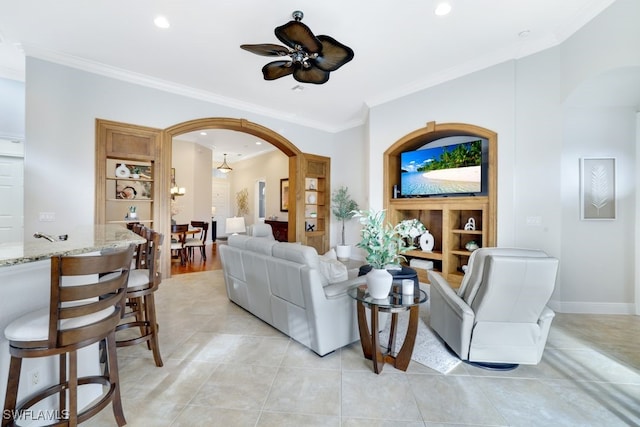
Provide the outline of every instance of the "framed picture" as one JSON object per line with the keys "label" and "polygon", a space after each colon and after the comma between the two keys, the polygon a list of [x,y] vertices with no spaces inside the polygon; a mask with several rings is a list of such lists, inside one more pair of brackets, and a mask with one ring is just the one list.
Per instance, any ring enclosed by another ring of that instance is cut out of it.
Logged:
{"label": "framed picture", "polygon": [[116,180],[115,191],[115,199],[146,200],[151,199],[151,181],[127,180]]}
{"label": "framed picture", "polygon": [[582,158],[580,161],[580,198],[581,220],[612,220],[616,218],[616,183],[615,158]]}
{"label": "framed picture", "polygon": [[285,178],[280,180],[280,211],[284,212],[288,212],[288,208],[289,186],[289,180]]}

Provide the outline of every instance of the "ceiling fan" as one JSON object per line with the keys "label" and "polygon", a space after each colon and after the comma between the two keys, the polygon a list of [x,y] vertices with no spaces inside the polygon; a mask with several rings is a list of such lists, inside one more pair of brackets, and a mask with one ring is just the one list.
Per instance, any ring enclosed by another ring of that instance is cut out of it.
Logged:
{"label": "ceiling fan", "polygon": [[288,59],[270,62],[261,69],[265,80],[274,80],[292,74],[295,80],[304,83],[322,84],[328,81],[330,72],[336,70],[353,59],[354,53],[352,49],[340,43],[330,36],[323,35],[315,36],[307,26],[301,22],[304,13],[300,11],[294,11],[292,15],[294,19],[283,25],[275,28],[274,32],[277,38],[287,46],[283,46],[276,44],[244,44],[239,47],[243,49],[258,55],[267,56],[289,57]]}

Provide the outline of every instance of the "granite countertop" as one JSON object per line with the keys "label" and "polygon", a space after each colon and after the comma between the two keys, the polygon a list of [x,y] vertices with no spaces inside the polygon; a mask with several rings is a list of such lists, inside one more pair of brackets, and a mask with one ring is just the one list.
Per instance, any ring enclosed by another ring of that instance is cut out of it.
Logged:
{"label": "granite countertop", "polygon": [[126,246],[132,243],[139,244],[145,241],[142,237],[130,231],[121,225],[107,224],[109,225],[99,225],[79,227],[70,232],[67,240],[59,240],[52,242],[42,238],[29,237],[27,242],[23,242],[0,244],[0,267],[26,263],[47,259],[53,256],[62,255],[74,255],[106,249]]}

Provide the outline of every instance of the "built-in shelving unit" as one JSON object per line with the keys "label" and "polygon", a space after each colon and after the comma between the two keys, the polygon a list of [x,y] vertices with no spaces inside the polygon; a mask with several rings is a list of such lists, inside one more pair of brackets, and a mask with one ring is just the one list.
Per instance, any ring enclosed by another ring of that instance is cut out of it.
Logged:
{"label": "built-in shelving unit", "polygon": [[[153,196],[154,178],[153,162],[142,162],[119,158],[106,158],[106,164],[107,176],[105,180],[106,192],[106,214],[105,223],[118,223],[139,222],[151,227],[153,223]],[[129,175],[123,176],[122,171],[127,170]],[[130,212],[130,208],[135,208],[135,213]]]}
{"label": "built-in shelving unit", "polygon": [[320,255],[328,251],[329,239],[330,213],[330,158],[316,155],[304,154],[300,176],[302,185],[299,193],[303,200],[304,212],[304,222],[298,226],[300,232],[302,243],[315,248]]}
{"label": "built-in shelving unit", "polygon": [[157,167],[160,139],[158,130],[154,129],[102,120],[98,119],[96,123],[96,224],[126,224],[130,222],[139,222],[153,228],[157,214],[158,180]]}
{"label": "built-in shelving unit", "polygon": [[[417,258],[433,261],[434,270],[441,272],[445,278],[454,285],[460,283],[464,274],[462,268],[467,263],[471,253],[464,245],[473,240],[481,247],[496,246],[497,150],[497,136],[494,132],[473,125],[454,123],[437,125],[431,121],[426,127],[415,131],[400,139],[384,153],[384,201],[388,219],[393,224],[405,219],[418,218],[434,237],[434,248],[430,253],[418,249],[405,253],[406,259]],[[488,180],[489,179],[487,195],[468,197],[394,198],[394,187],[400,186],[400,153],[417,149],[433,141],[452,136],[469,136],[487,139],[489,143]],[[471,217],[475,225],[475,230],[464,230]],[[422,275],[421,280],[427,279]]]}

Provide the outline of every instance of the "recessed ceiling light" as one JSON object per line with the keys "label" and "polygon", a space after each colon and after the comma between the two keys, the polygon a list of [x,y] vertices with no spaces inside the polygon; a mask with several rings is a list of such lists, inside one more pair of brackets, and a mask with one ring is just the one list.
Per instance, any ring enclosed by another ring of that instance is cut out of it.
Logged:
{"label": "recessed ceiling light", "polygon": [[207,132],[202,131],[201,133],[200,131],[200,135],[205,136],[207,135]]}
{"label": "recessed ceiling light", "polygon": [[254,144],[258,145],[262,145],[262,142],[260,141],[256,141],[256,143]]}
{"label": "recessed ceiling light", "polygon": [[158,15],[154,20],[154,24],[159,28],[166,29],[170,27],[170,23],[166,17],[161,15]]}
{"label": "recessed ceiling light", "polygon": [[449,14],[452,8],[450,3],[445,1],[437,3],[434,13],[439,16],[443,16]]}

